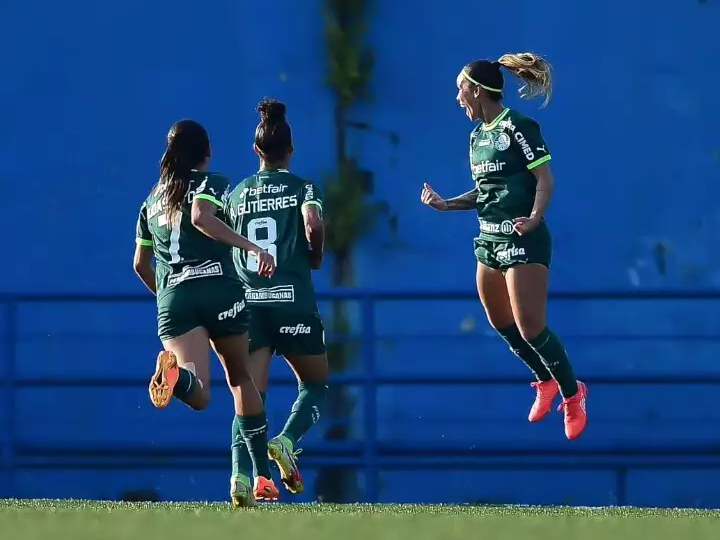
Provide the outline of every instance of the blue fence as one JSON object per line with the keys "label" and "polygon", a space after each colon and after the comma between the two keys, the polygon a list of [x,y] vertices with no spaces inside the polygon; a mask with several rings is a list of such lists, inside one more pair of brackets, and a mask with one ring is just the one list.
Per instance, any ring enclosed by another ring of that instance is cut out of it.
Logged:
{"label": "blue fence", "polygon": [[[476,300],[471,292],[372,292],[353,290],[341,290],[321,295],[321,300],[345,299],[358,302],[360,307],[362,371],[358,375],[334,377],[333,383],[360,387],[364,394],[362,414],[363,439],[355,442],[318,442],[308,445],[303,456],[303,466],[313,468],[329,465],[361,469],[364,473],[364,499],[371,503],[380,500],[379,476],[382,471],[464,469],[506,471],[572,469],[587,471],[605,471],[614,474],[614,503],[628,503],[627,476],[630,471],[669,469],[720,469],[720,445],[706,442],[655,445],[634,443],[598,447],[565,443],[550,447],[544,446],[472,447],[455,443],[446,445],[428,444],[421,440],[404,443],[386,443],[378,438],[378,389],[389,386],[491,386],[525,384],[527,379],[516,376],[483,376],[481,368],[475,376],[461,376],[450,371],[445,375],[384,375],[378,371],[376,348],[376,319],[378,303],[387,301],[440,300]],[[193,449],[191,456],[170,447],[147,446],[118,448],[109,444],[90,447],[86,444],[43,445],[20,440],[17,435],[18,421],[17,395],[19,390],[31,388],[134,388],[146,386],[146,381],[137,377],[88,379],[20,376],[17,369],[18,309],[28,304],[51,303],[153,303],[149,296],[85,295],[8,295],[0,298],[5,311],[5,329],[2,342],[5,377],[2,382],[4,432],[0,432],[2,460],[5,479],[0,494],[11,497],[17,494],[15,479],[19,471],[69,468],[124,469],[196,467],[200,463],[205,469],[226,466],[227,448],[201,447]],[[628,292],[599,291],[595,292],[564,292],[551,294],[552,302],[628,301],[632,303],[677,300],[703,303],[720,299],[719,291],[688,291]],[[587,381],[591,387],[706,385],[720,386],[720,377],[710,371],[690,376],[680,374],[592,377]],[[271,380],[271,386],[296,384],[290,377]]]}

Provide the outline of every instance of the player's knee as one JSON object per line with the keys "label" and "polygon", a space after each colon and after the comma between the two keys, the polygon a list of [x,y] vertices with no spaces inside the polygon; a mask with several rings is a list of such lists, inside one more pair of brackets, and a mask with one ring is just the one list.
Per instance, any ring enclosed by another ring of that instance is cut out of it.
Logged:
{"label": "player's knee", "polygon": [[492,310],[488,310],[486,307],[486,313],[487,319],[490,325],[497,331],[498,331],[513,325],[515,322],[511,311],[509,312],[500,311],[496,312]]}
{"label": "player's knee", "polygon": [[545,321],[543,317],[523,317],[523,319],[518,321],[517,324],[518,328],[523,339],[528,342],[538,336],[542,332],[545,327]]}
{"label": "player's knee", "polygon": [[300,382],[298,385],[298,393],[300,398],[306,399],[318,407],[322,407],[326,401],[329,391],[329,387],[326,380],[321,382]]}
{"label": "player's knee", "polygon": [[233,369],[227,373],[227,378],[228,384],[232,390],[232,388],[239,388],[245,385],[253,380],[252,376],[248,370],[244,367],[237,367]]}

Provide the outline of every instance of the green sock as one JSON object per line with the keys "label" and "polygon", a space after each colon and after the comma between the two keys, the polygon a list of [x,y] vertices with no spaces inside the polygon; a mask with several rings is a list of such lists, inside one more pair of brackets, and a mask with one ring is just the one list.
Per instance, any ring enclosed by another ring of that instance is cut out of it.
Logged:
{"label": "green sock", "polygon": [[300,382],[298,386],[298,396],[292,407],[291,413],[280,435],[286,437],[292,444],[294,448],[303,435],[318,421],[328,392],[328,386],[324,383],[304,383]]}
{"label": "green sock", "polygon": [[[240,425],[237,414],[233,419],[232,430],[232,442],[231,446],[232,464],[232,476],[244,476],[251,478],[253,474],[253,462],[246,443],[240,431]],[[266,401],[266,392],[259,393],[264,405]]]}
{"label": "green sock", "polygon": [[198,384],[198,380],[194,373],[189,370],[179,366],[179,376],[178,381],[173,391],[173,395],[180,400],[183,401],[194,393],[195,389]]}
{"label": "green sock", "polygon": [[530,345],[542,359],[544,364],[553,377],[557,382],[561,393],[564,398],[569,398],[576,394],[578,390],[577,383],[572,366],[569,360],[566,350],[558,338],[546,327],[537,337],[528,341]]}
{"label": "green sock", "polygon": [[268,431],[267,421],[265,412],[255,416],[244,416],[236,415],[239,430],[246,443],[248,451],[253,463],[253,473],[255,477],[260,476],[270,479],[271,475],[269,463],[267,443],[269,439],[267,435]]}
{"label": "green sock", "polygon": [[527,367],[531,370],[538,381],[546,382],[552,380],[552,376],[544,364],[537,352],[523,339],[517,326],[515,324],[502,329],[497,329],[498,333],[509,346],[511,351],[525,363]]}
{"label": "green sock", "polygon": [[233,419],[232,428],[232,442],[231,446],[232,464],[232,477],[243,476],[251,479],[253,473],[253,463],[244,439],[240,431],[240,425],[237,414]]}

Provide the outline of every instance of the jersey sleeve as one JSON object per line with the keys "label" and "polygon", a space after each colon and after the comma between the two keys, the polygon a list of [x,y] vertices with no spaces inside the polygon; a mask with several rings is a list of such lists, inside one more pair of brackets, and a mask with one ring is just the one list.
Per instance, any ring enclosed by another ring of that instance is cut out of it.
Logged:
{"label": "jersey sleeve", "polygon": [[221,175],[208,175],[200,184],[195,191],[194,198],[197,199],[210,201],[219,207],[224,208],[230,192],[230,183],[228,179]]}
{"label": "jersey sleeve", "polygon": [[227,219],[229,226],[234,229],[237,229],[237,213],[236,208],[237,204],[238,194],[242,192],[244,182],[243,182],[230,191],[228,186],[228,189],[227,195],[222,199],[223,205],[223,212]]}
{"label": "jersey sleeve", "polygon": [[322,211],[323,205],[324,195],[321,188],[318,185],[311,182],[307,182],[303,184],[301,191],[301,206],[311,205],[315,205]]}
{"label": "jersey sleeve", "polygon": [[524,119],[516,121],[516,128],[513,136],[517,152],[521,154],[528,170],[531,170],[550,161],[551,157],[550,151],[542,135],[540,125],[535,121],[525,117]]}
{"label": "jersey sleeve", "polygon": [[149,227],[147,216],[147,207],[145,203],[143,203],[138,218],[136,226],[136,242],[138,245],[152,247],[153,243],[152,236]]}

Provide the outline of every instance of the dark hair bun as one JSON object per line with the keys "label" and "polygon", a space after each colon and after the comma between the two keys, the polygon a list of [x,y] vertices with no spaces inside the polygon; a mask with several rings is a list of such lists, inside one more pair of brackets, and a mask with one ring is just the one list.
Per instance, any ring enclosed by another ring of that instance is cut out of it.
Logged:
{"label": "dark hair bun", "polygon": [[287,106],[283,103],[273,99],[266,98],[257,106],[257,110],[260,115],[261,121],[272,124],[280,123],[285,121]]}

